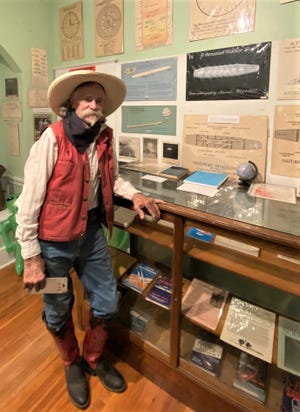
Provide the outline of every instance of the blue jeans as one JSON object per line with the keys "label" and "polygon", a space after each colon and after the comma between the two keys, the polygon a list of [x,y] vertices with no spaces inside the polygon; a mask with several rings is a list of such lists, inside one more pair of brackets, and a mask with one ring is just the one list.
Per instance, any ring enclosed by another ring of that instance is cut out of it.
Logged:
{"label": "blue jeans", "polygon": [[116,280],[113,273],[111,260],[106,239],[98,216],[90,216],[88,220],[86,233],[82,239],[66,242],[58,242],[39,240],[45,265],[45,272],[47,277],[68,277],[68,292],[64,294],[43,294],[44,310],[44,319],[48,328],[56,333],[61,330],[71,316],[74,300],[72,280],[68,273],[73,266],[83,286],[86,298],[89,300],[92,316],[104,319],[108,319],[112,317],[116,311],[117,306]]}

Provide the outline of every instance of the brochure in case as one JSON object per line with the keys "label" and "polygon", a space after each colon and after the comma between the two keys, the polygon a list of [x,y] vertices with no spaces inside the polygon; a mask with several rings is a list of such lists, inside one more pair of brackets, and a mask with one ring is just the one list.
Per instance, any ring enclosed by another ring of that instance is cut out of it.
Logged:
{"label": "brochure in case", "polygon": [[234,387],[238,388],[252,397],[263,403],[265,402],[266,398],[266,389],[268,370],[268,363],[260,359],[245,352],[241,352],[240,355],[236,376],[234,382]]}
{"label": "brochure in case", "polygon": [[295,375],[300,376],[300,323],[282,316],[279,316],[278,341],[278,347],[277,366],[282,369],[287,371]]}
{"label": "brochure in case", "polygon": [[228,294],[228,291],[215,287],[196,278],[194,278],[182,299],[182,312],[186,318],[190,319],[194,323],[212,330],[216,329],[225,305]]}
{"label": "brochure in case", "polygon": [[276,314],[235,297],[232,297],[220,338],[231,345],[240,349],[269,363],[272,362],[273,345],[274,339]]}

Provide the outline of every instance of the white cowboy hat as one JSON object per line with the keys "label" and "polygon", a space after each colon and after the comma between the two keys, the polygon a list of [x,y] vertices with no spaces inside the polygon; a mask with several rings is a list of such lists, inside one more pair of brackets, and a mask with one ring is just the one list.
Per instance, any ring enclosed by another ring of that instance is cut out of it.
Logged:
{"label": "white cowboy hat", "polygon": [[125,98],[126,94],[126,87],[124,82],[120,79],[111,75],[90,70],[74,70],[57,77],[49,86],[47,95],[50,108],[57,114],[60,116],[61,108],[68,100],[75,89],[81,84],[87,82],[95,82],[100,84],[104,88],[106,95],[103,113],[105,117],[112,113],[121,105]]}

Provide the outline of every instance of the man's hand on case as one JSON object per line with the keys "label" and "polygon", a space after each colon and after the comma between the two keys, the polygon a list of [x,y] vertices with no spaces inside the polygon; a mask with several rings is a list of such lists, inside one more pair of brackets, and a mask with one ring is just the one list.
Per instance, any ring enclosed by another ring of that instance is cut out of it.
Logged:
{"label": "man's hand on case", "polygon": [[151,216],[153,220],[153,221],[157,222],[160,218],[160,210],[158,206],[158,204],[166,203],[164,201],[160,199],[156,199],[145,195],[141,193],[136,193],[133,197],[132,201],[134,210],[136,211],[141,219],[144,219],[145,215],[143,208],[145,208]]}

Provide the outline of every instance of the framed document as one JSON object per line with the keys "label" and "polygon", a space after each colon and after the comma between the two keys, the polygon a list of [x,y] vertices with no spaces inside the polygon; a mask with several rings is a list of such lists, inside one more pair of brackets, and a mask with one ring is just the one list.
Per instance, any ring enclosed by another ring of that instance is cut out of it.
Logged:
{"label": "framed document", "polygon": [[84,55],[83,50],[83,35],[82,12],[82,2],[80,1],[67,6],[60,9],[60,13],[59,17],[60,23],[60,31],[61,53],[61,57],[63,61],[67,61],[76,59],[83,58]]}

